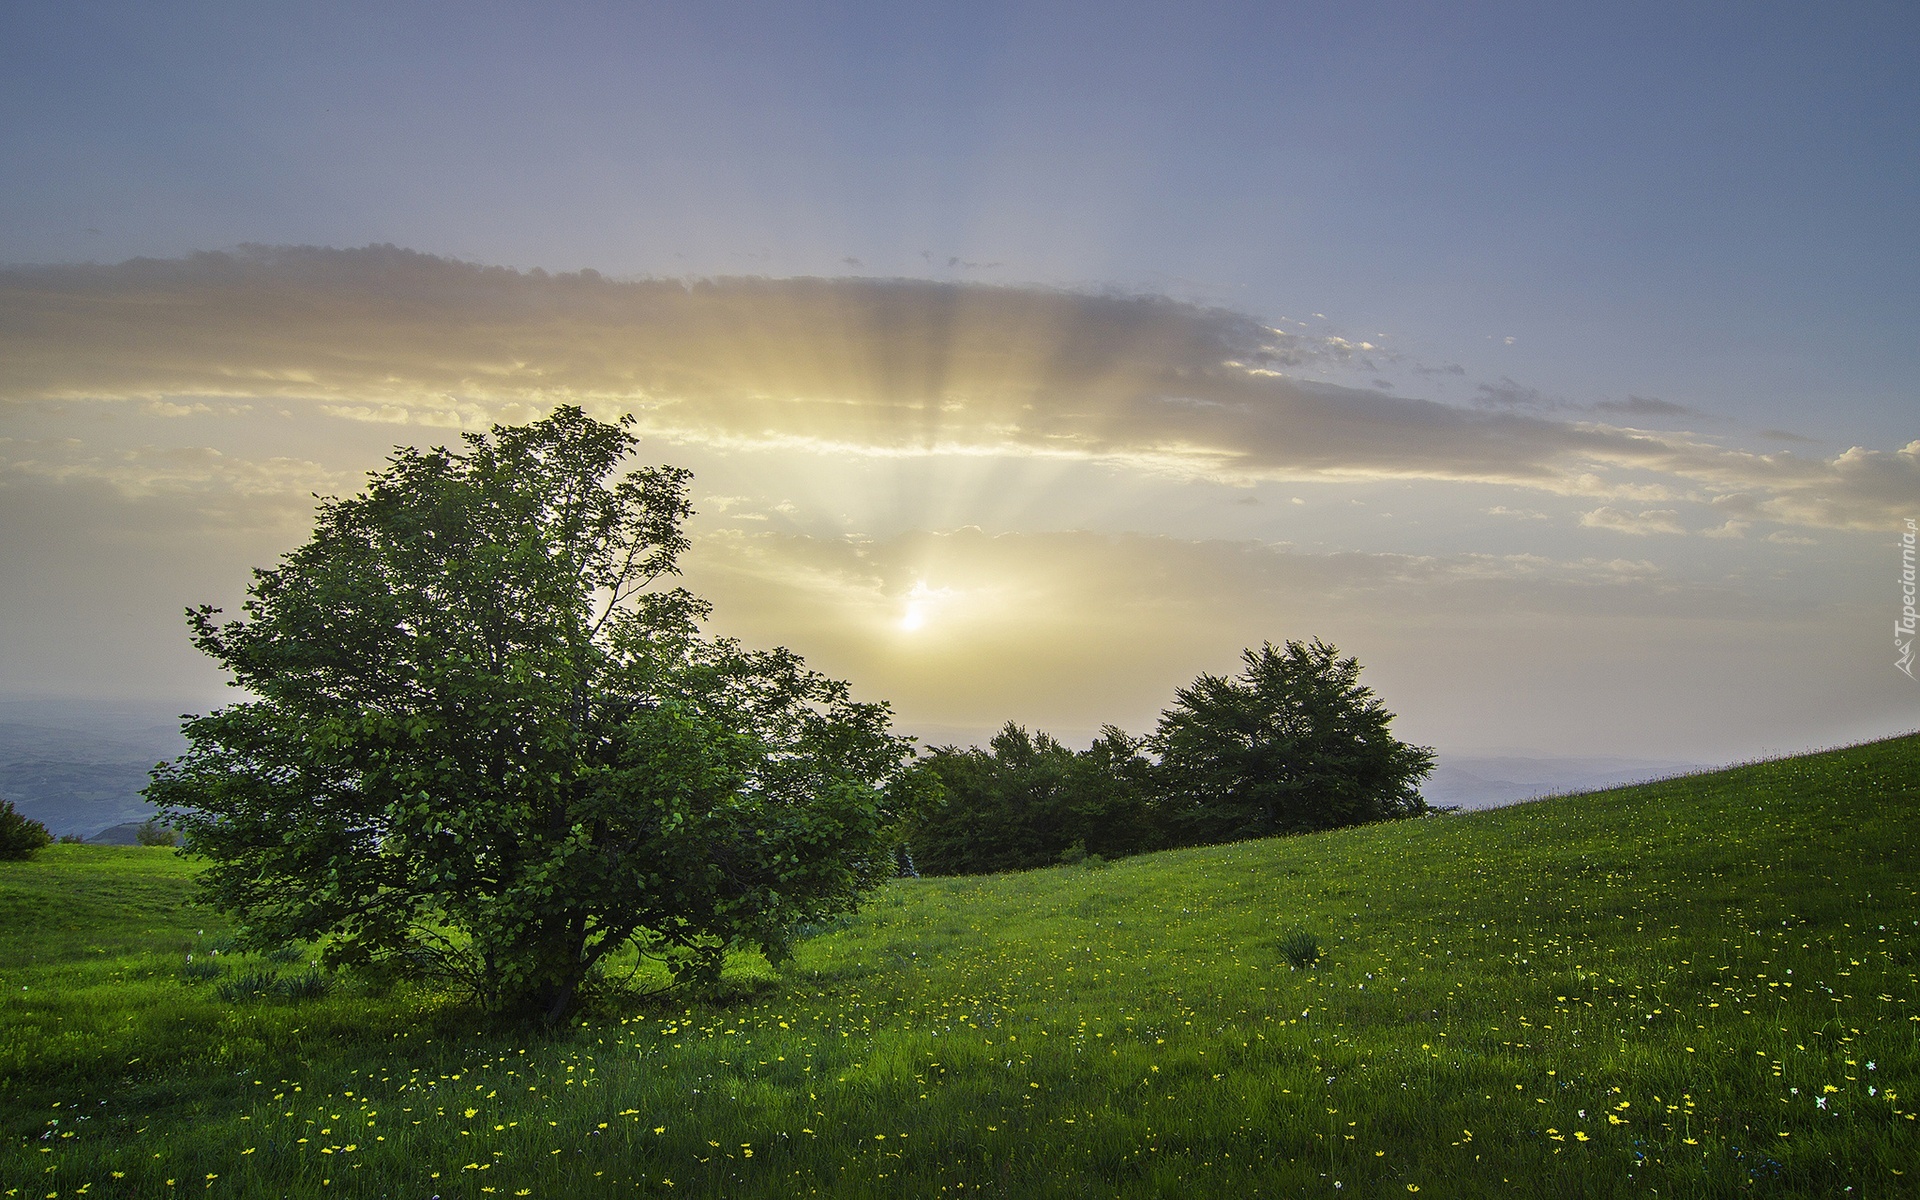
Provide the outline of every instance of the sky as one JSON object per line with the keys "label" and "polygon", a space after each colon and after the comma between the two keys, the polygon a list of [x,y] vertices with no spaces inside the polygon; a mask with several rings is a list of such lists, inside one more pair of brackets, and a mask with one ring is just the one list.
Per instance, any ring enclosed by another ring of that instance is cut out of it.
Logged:
{"label": "sky", "polygon": [[1897,669],[1902,534],[1919,514],[1920,11],[1906,5],[674,5],[16,3],[0,16],[0,699],[87,698],[175,711],[232,697],[185,637],[186,605],[238,606],[250,577],[310,534],[315,495],[352,495],[396,444],[432,445],[572,402],[605,419],[633,415],[643,458],[696,472],[686,583],[715,603],[715,632],[798,651],[927,741],[974,741],[1009,719],[1082,742],[1104,723],[1144,733],[1180,686],[1266,640],[1324,638],[1357,657],[1404,738],[1452,754],[1615,755],[1722,763],[1920,728],[1920,687]]}

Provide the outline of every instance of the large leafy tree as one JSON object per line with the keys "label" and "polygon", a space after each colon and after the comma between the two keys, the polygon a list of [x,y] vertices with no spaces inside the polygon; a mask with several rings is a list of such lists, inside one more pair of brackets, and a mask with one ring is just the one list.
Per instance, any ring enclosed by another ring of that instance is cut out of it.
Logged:
{"label": "large leafy tree", "polygon": [[1389,731],[1392,715],[1368,688],[1358,682],[1359,662],[1317,639],[1244,651],[1242,672],[1232,678],[1205,674],[1180,691],[1146,743],[1160,757],[1156,770],[1167,820],[1181,843],[1213,842],[1317,830],[1417,815],[1428,811],[1417,786],[1432,769],[1432,751],[1397,741]]}
{"label": "large leafy tree", "polygon": [[619,472],[636,441],[627,430],[564,407],[542,422],[467,435],[460,451],[399,449],[362,495],[322,502],[312,540],[254,578],[243,619],[223,621],[211,606],[189,611],[193,638],[252,698],[186,722],[189,753],[157,770],[148,792],[209,866],[201,878],[212,903],[241,917],[243,936],[258,944],[322,938],[332,961],[432,969],[462,979],[491,1008],[561,1019],[604,957],[629,944],[665,958],[681,978],[716,974],[727,947],[757,944],[778,959],[795,924],[847,910],[891,865],[885,793],[909,751],[890,731],[887,706],[852,701],[846,685],[812,672],[789,650],[753,652],[699,632],[707,605],[670,583],[685,547],[687,472],[669,467]]}

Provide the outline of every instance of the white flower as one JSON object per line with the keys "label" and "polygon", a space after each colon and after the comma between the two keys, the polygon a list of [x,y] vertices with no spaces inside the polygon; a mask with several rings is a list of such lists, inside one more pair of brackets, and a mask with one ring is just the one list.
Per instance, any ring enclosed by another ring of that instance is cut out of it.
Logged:
{"label": "white flower", "polygon": [[1827,1100],[1825,1096],[1816,1097],[1816,1104],[1818,1108],[1823,1109],[1827,1108]]}

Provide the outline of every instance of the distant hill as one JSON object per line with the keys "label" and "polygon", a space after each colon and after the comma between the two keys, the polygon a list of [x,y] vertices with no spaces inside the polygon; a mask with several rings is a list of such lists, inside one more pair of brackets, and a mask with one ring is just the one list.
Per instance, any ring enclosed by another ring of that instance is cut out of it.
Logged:
{"label": "distant hill", "polygon": [[87,837],[87,843],[98,845],[116,845],[121,846],[140,845],[139,834],[148,822],[144,819],[132,820],[107,828]]}
{"label": "distant hill", "polygon": [[137,825],[153,814],[140,794],[155,763],[182,754],[186,743],[178,730],[177,707],[163,704],[145,706],[55,698],[0,700],[0,796],[57,835],[92,835],[129,821]]}
{"label": "distant hill", "polygon": [[1485,756],[1460,756],[1443,753],[1421,790],[1428,803],[1438,807],[1455,806],[1467,810],[1484,809],[1544,796],[1597,790],[1711,769],[1708,764],[1671,760],[1640,759],[1611,756],[1565,757],[1507,755]]}

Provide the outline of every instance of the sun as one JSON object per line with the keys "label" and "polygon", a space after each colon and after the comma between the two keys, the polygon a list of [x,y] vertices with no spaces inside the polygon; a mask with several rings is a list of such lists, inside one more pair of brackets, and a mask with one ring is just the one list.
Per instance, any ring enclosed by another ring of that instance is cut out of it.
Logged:
{"label": "sun", "polygon": [[951,594],[948,589],[931,589],[923,579],[916,582],[907,595],[905,608],[897,623],[900,630],[909,633],[918,632],[925,628],[941,602]]}

